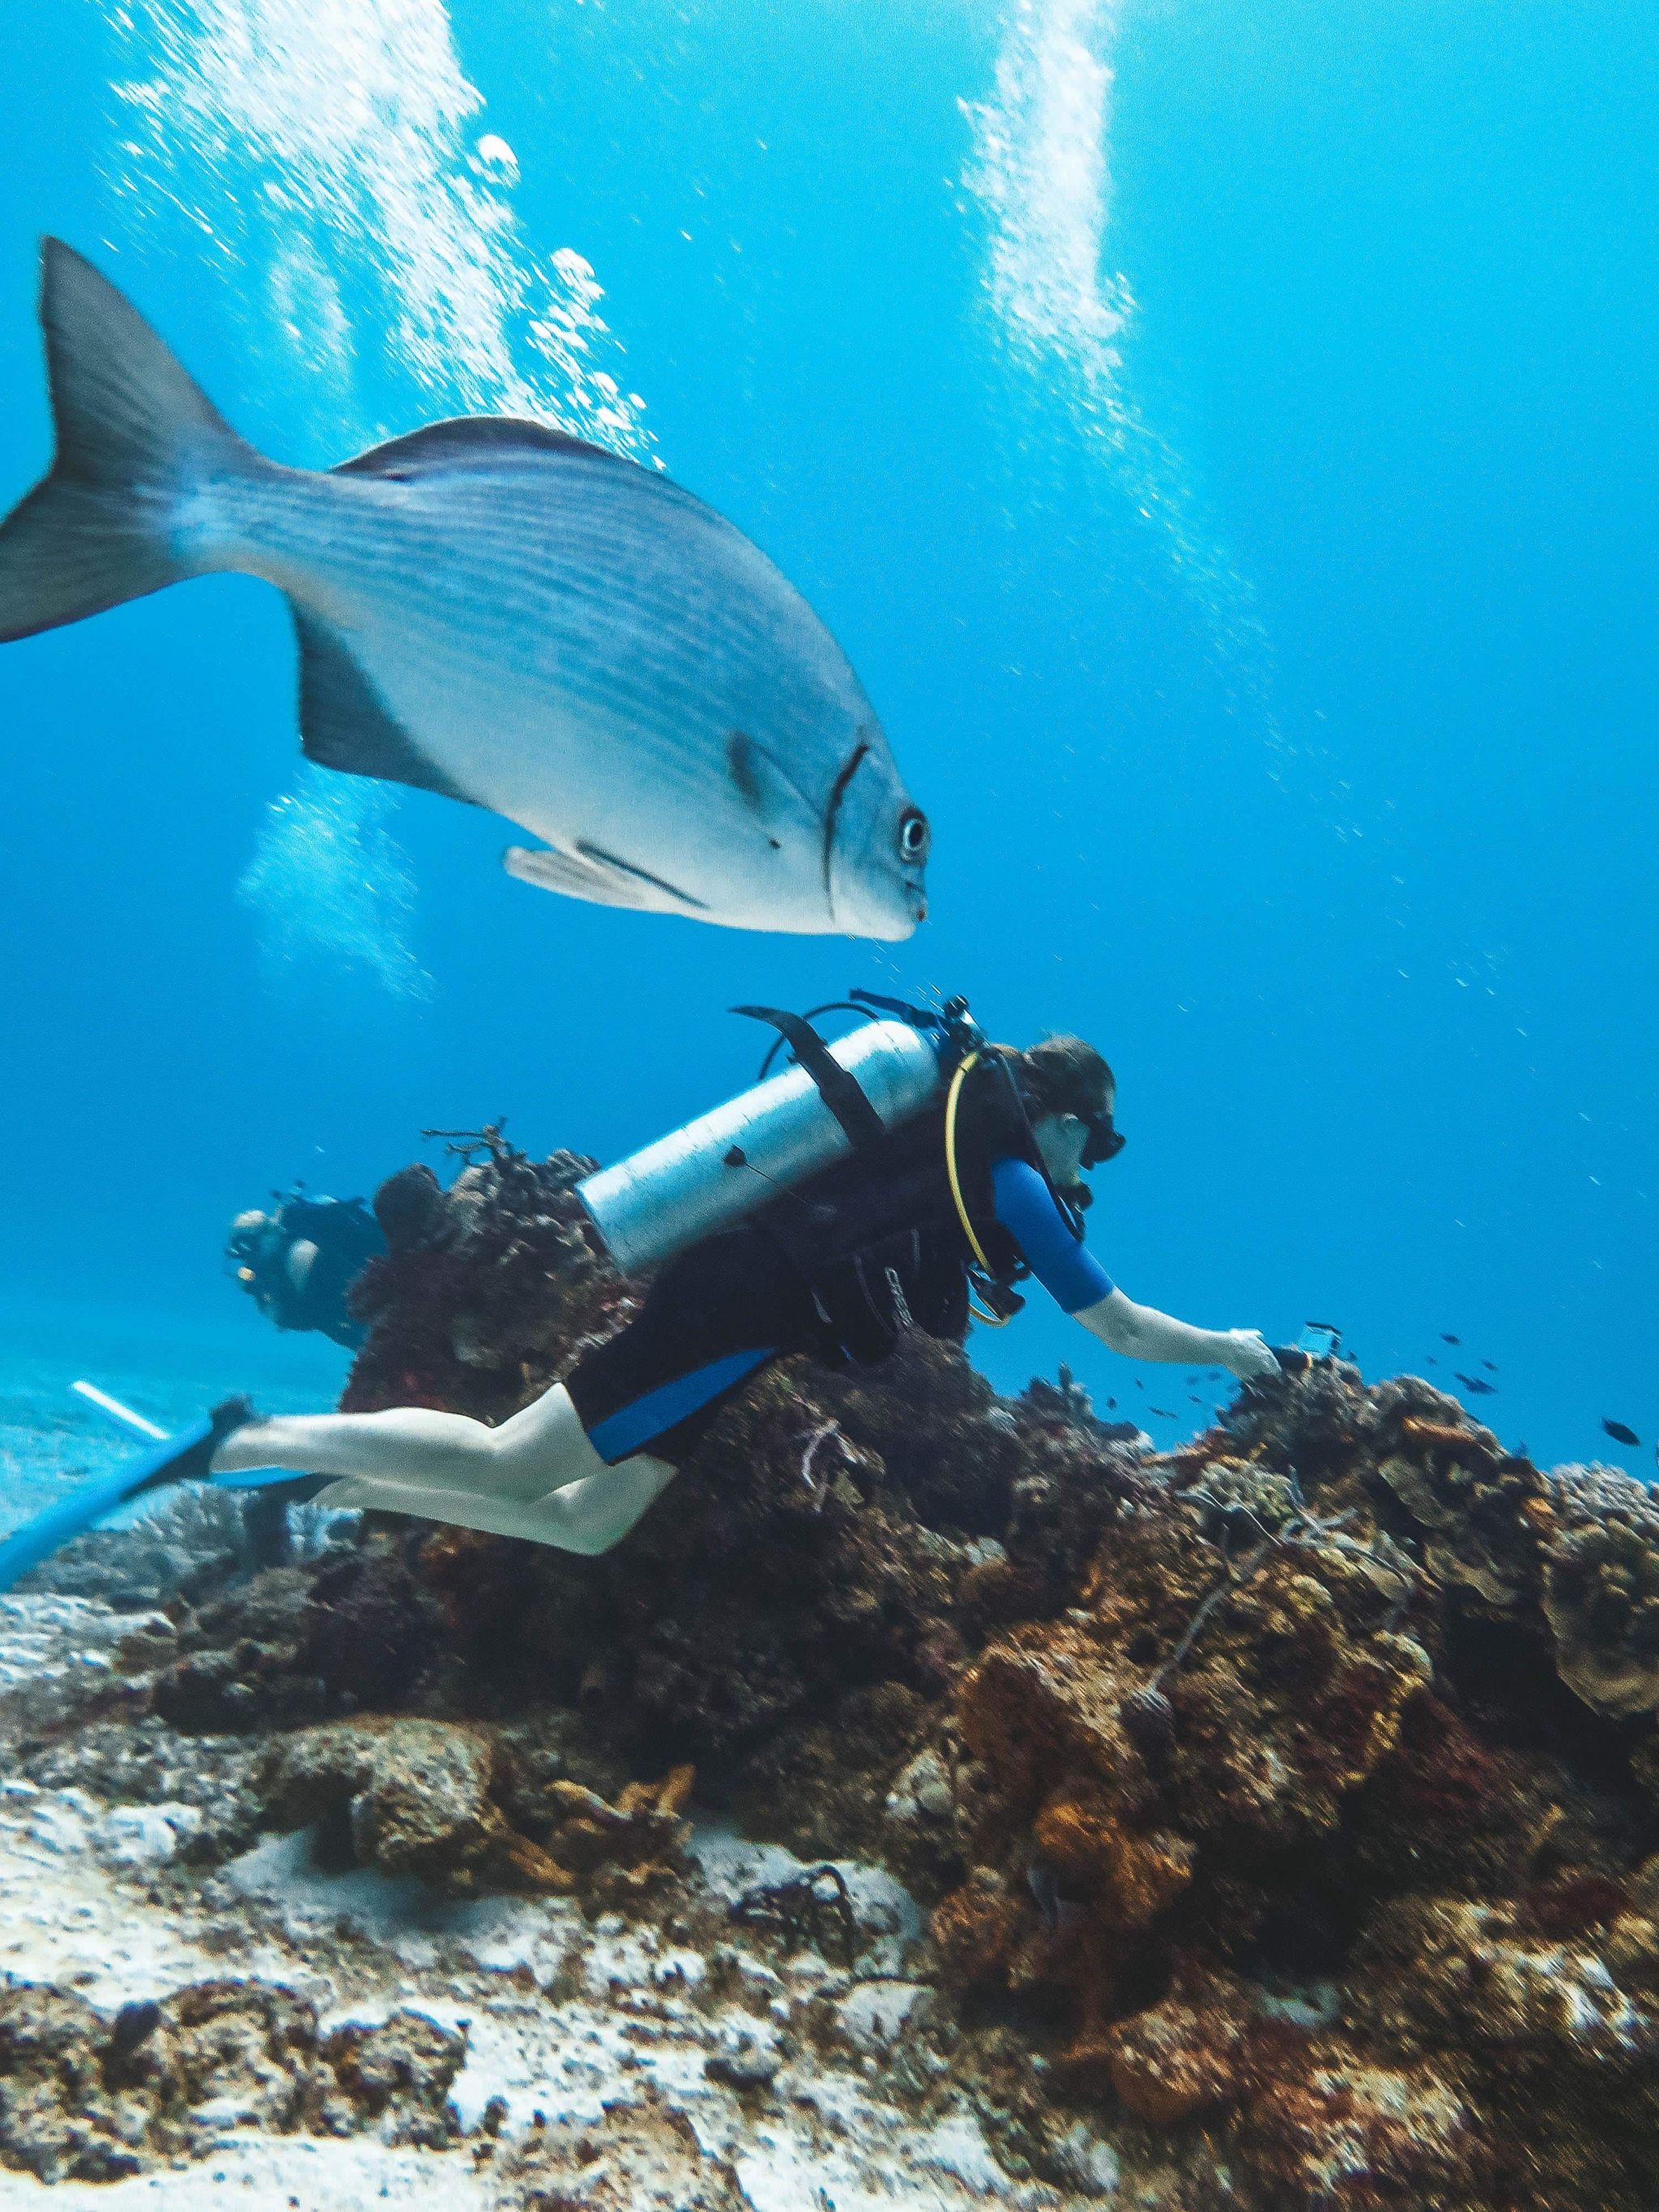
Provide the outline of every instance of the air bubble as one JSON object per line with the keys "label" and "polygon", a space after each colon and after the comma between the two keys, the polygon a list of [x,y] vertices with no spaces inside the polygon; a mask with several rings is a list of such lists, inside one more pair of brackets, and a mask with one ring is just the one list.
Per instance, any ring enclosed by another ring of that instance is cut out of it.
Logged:
{"label": "air bubble", "polygon": [[476,143],[473,167],[491,182],[507,187],[516,185],[520,179],[520,164],[514,149],[503,137],[493,133],[485,133]]}

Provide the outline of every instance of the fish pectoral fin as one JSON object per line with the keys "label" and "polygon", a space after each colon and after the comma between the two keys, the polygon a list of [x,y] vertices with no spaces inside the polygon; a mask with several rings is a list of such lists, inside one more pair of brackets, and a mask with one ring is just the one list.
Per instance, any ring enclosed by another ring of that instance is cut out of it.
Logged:
{"label": "fish pectoral fin", "polygon": [[575,854],[552,848],[508,848],[502,855],[506,872],[526,883],[591,902],[640,911],[684,915],[707,912],[706,902],[662,878],[585,844]]}
{"label": "fish pectoral fin", "polygon": [[676,902],[647,884],[617,875],[577,857],[555,849],[510,847],[503,854],[503,866],[511,876],[538,887],[587,902],[643,911],[682,911]]}
{"label": "fish pectoral fin", "polygon": [[763,824],[779,823],[794,817],[817,822],[818,809],[773,750],[744,730],[734,727],[728,733],[726,744],[726,769],[734,788],[745,805]]}
{"label": "fish pectoral fin", "polygon": [[345,642],[331,627],[291,604],[299,649],[300,716],[302,750],[307,759],[336,770],[419,787],[466,804],[479,804],[428,758],[392,715]]}

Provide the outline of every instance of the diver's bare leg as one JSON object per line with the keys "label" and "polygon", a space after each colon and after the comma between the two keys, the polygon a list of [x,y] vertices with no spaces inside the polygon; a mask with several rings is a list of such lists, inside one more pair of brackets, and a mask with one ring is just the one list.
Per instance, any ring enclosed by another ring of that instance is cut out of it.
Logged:
{"label": "diver's bare leg", "polygon": [[566,1389],[557,1384],[496,1428],[460,1415],[424,1408],[398,1408],[373,1413],[277,1417],[246,1423],[221,1444],[211,1461],[214,1474],[228,1474],[277,1466],[292,1471],[530,1501],[608,1470],[587,1437]]}
{"label": "diver's bare leg", "polygon": [[404,1513],[522,1539],[589,1555],[605,1552],[625,1535],[675,1476],[675,1468],[643,1453],[530,1501],[391,1480],[349,1480],[334,1483],[314,1501],[326,1507]]}

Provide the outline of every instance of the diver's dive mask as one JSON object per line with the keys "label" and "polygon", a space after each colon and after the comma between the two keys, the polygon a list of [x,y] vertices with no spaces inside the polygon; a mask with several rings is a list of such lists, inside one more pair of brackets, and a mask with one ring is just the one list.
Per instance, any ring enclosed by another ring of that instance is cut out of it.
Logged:
{"label": "diver's dive mask", "polygon": [[280,1194],[273,1194],[275,1202],[270,1212],[252,1208],[235,1218],[228,1234],[222,1261],[224,1271],[258,1301],[267,1293],[273,1268],[277,1265],[285,1243],[282,1223],[283,1206]]}
{"label": "diver's dive mask", "polygon": [[1078,1117],[1085,1122],[1088,1135],[1080,1159],[1081,1169],[1087,1170],[1115,1158],[1123,1149],[1127,1139],[1115,1128],[1111,1110],[1107,1109],[1082,1114]]}

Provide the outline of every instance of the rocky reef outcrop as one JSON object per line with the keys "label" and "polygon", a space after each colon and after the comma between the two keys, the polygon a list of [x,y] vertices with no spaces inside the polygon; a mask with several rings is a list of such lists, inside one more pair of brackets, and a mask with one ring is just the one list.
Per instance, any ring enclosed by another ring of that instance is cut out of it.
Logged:
{"label": "rocky reef outcrop", "polygon": [[965,1668],[943,1741],[955,1769],[946,1820],[963,1871],[933,1916],[943,1972],[970,2006],[1013,2000],[1050,2025],[1044,2075],[1069,2095],[1110,2100],[1152,2128],[1200,2133],[1260,2205],[1639,2205],[1648,2190],[1659,2064],[1653,1909],[1659,1846],[1650,1791],[1654,1691],[1642,1668],[1650,1578],[1659,1567],[1659,1522],[1639,1486],[1601,1470],[1540,1471],[1414,1379],[1365,1389],[1354,1369],[1328,1363],[1248,1390],[1221,1425],[1174,1456],[1141,1463],[1146,1493],[1124,1499],[1058,1616],[1008,1625]]}
{"label": "rocky reef outcrop", "polygon": [[695,1769],[684,1764],[655,1783],[625,1784],[614,1802],[565,1774],[537,1773],[534,1764],[514,1758],[503,1738],[482,1724],[386,1715],[328,1723],[276,1737],[256,1786],[266,1824],[285,1831],[315,1826],[324,1858],[418,1878],[449,1893],[509,1891],[585,1896],[600,1905],[636,1899],[669,1880],[678,1868]]}
{"label": "rocky reef outcrop", "polygon": [[[882,1857],[926,1904],[931,1933],[905,1967],[927,2026],[908,2052],[970,2089],[1009,2185],[1086,2194],[1111,2182],[1173,2212],[1361,2212],[1406,2203],[1429,2212],[1641,2212],[1651,2203],[1659,2085],[1659,1510],[1643,1487],[1603,1468],[1540,1468],[1416,1377],[1366,1387],[1354,1367],[1328,1359],[1243,1389],[1217,1425],[1172,1455],[1094,1415],[1068,1382],[1000,1400],[953,1348],[916,1339],[873,1372],[780,1362],[723,1412],[663,1499],[613,1553],[582,1559],[453,1529],[387,1519],[279,1568],[186,1591],[133,1632],[98,1708],[71,1724],[101,1772],[161,1759],[156,1733],[205,1745],[235,1784],[192,1826],[191,1851],[209,1868],[260,1831],[310,1826],[336,1860],[462,1897],[514,1891],[644,1925],[686,1927],[690,1801],[808,1863],[768,1924],[776,1942],[834,1952],[835,1887],[810,1869],[848,1853]],[[448,1191],[425,1169],[396,1176],[377,1201],[390,1246],[358,1292],[371,1329],[346,1404],[423,1403],[504,1419],[627,1317],[634,1297],[591,1242],[571,1192],[586,1161],[528,1162],[488,1132]],[[712,2203],[738,2202],[737,2182],[649,2094],[617,2109],[605,2156],[665,2160]],[[512,2155],[556,2203],[588,2153],[556,2130]],[[23,1746],[26,1772],[63,1779],[66,1723]],[[313,2045],[303,2095],[328,2101],[329,2045]]]}
{"label": "rocky reef outcrop", "polygon": [[398,2013],[382,2023],[321,2028],[314,2008],[290,1990],[240,1976],[195,1984],[164,1998],[132,1999],[110,2016],[64,1990],[19,1984],[0,1990],[0,2141],[8,2163],[48,2182],[113,2180],[208,2150],[228,2127],[245,2126],[337,2136],[372,2130],[387,2143],[443,2144],[457,2131],[447,2094],[465,2058],[465,2039],[417,2013]]}

